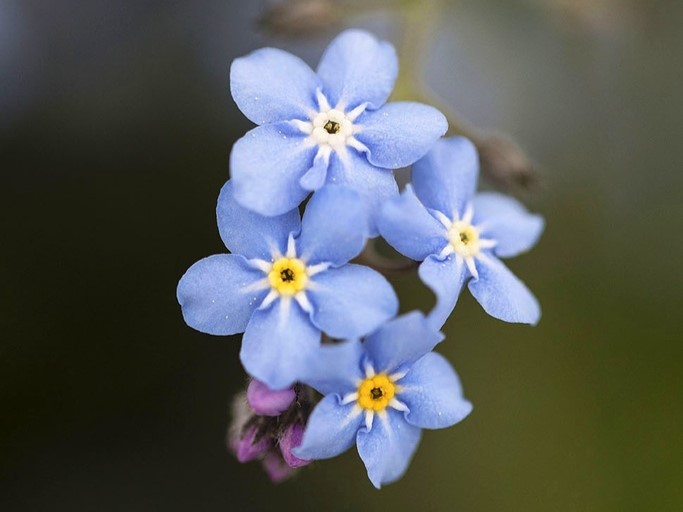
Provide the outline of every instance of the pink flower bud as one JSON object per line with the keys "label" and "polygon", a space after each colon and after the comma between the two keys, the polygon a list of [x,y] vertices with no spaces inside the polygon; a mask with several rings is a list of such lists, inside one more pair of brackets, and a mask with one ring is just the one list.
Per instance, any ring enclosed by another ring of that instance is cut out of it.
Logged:
{"label": "pink flower bud", "polygon": [[293,468],[296,468],[304,466],[310,463],[311,461],[298,458],[292,452],[292,450],[300,445],[303,437],[304,429],[303,425],[296,423],[286,429],[280,441],[280,448],[283,458],[287,465]]}
{"label": "pink flower bud", "polygon": [[248,462],[261,456],[271,447],[271,440],[267,436],[256,441],[257,428],[251,427],[245,431],[241,438],[237,440],[234,446],[235,455],[238,461],[242,463]]}
{"label": "pink flower bud", "polygon": [[296,394],[294,390],[290,388],[283,390],[275,391],[270,389],[264,383],[252,378],[247,390],[247,399],[250,406],[256,414],[264,416],[277,416],[284,412],[296,398]]}

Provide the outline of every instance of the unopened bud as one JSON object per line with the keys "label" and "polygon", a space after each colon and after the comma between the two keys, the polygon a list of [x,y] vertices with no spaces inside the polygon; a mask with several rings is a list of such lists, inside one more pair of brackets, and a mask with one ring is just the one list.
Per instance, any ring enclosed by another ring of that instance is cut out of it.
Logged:
{"label": "unopened bud", "polygon": [[279,483],[291,477],[297,470],[287,465],[280,456],[280,455],[274,452],[269,452],[263,460],[263,468],[273,483]]}
{"label": "unopened bud", "polygon": [[247,394],[247,400],[250,406],[256,414],[264,416],[277,416],[286,411],[296,398],[296,394],[294,390],[290,388],[284,390],[276,391],[270,389],[263,383],[253,378],[248,385]]}
{"label": "unopened bud", "polygon": [[303,467],[312,461],[298,458],[292,453],[292,449],[296,448],[301,444],[304,432],[304,426],[299,423],[295,423],[286,429],[279,443],[281,453],[283,458],[287,465],[293,468]]}
{"label": "unopened bud", "polygon": [[491,135],[478,137],[474,141],[479,153],[482,174],[495,186],[506,191],[527,191],[536,188],[539,183],[539,178],[532,163],[525,153],[517,143],[505,136]]}
{"label": "unopened bud", "polygon": [[259,24],[269,32],[275,34],[293,36],[304,36],[320,32],[336,26],[341,20],[341,10],[337,2],[330,0],[288,0],[267,9],[259,20]]}
{"label": "unopened bud", "polygon": [[269,450],[272,445],[272,439],[265,437],[258,438],[258,431],[255,427],[251,427],[246,429],[243,435],[236,443],[234,447],[235,455],[238,461],[242,463],[248,462],[262,456]]}

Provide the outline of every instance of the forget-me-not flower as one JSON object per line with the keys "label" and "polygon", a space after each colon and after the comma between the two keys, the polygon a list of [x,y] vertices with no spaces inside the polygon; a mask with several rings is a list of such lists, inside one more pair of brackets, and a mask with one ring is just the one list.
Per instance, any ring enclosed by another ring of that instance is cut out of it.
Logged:
{"label": "forget-me-not flower", "polygon": [[381,233],[388,243],[404,255],[415,260],[424,260],[419,267],[419,276],[437,295],[437,305],[429,316],[436,328],[440,328],[453,310],[462,287],[467,280],[470,291],[488,314],[504,321],[536,324],[540,318],[540,307],[532,292],[498,259],[514,256],[531,248],[537,241],[543,229],[544,223],[542,216],[531,214],[515,199],[493,192],[475,194],[479,169],[478,155],[473,144],[464,137],[440,140],[431,151],[412,167],[412,182],[401,195],[389,201],[383,209],[378,224]]}
{"label": "forget-me-not flower", "polygon": [[309,460],[335,457],[348,449],[355,443],[373,485],[378,488],[383,484],[393,482],[403,475],[419,442],[422,429],[446,428],[462,420],[471,412],[472,406],[464,397],[458,377],[446,359],[431,351],[443,336],[431,327],[425,317],[419,312],[414,312],[387,322],[362,342],[350,341],[334,346],[324,346],[318,352],[317,364],[309,366],[303,381],[325,395],[313,411],[308,421],[301,445],[292,451],[296,456]]}
{"label": "forget-me-not flower", "polygon": [[261,214],[271,216],[285,213],[299,205],[310,193],[330,183],[345,185],[359,193],[370,216],[369,235],[376,236],[375,217],[381,204],[398,192],[392,170],[410,165],[425,154],[447,129],[446,118],[434,107],[412,102],[386,103],[398,73],[397,57],[393,46],[359,30],[347,30],[334,39],[325,51],[316,72],[299,58],[279,49],[263,48],[233,62],[230,74],[232,96],[242,112],[258,126],[234,144],[230,159],[231,174],[237,201],[245,207]]}
{"label": "forget-me-not flower", "polygon": [[247,372],[273,389],[283,389],[298,380],[307,359],[319,346],[322,331],[337,339],[366,335],[397,313],[397,297],[387,280],[371,268],[347,263],[363,249],[367,232],[366,218],[356,193],[343,187],[327,187],[311,199],[301,221],[297,209],[276,217],[265,217],[243,208],[235,201],[232,181],[223,186],[218,202],[217,217],[220,235],[232,254],[214,255],[195,263],[180,280],[177,293],[186,324],[200,331],[218,336],[244,332],[240,357]]}

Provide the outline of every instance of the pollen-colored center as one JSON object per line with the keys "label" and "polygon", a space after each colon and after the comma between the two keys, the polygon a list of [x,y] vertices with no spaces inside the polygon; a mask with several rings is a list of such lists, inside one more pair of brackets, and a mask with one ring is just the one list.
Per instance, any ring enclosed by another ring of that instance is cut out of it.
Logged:
{"label": "pollen-colored center", "polygon": [[358,388],[358,405],[364,409],[378,412],[384,410],[395,395],[396,391],[396,386],[386,374],[382,373],[366,379],[362,381]]}
{"label": "pollen-colored center", "polygon": [[337,122],[332,120],[328,120],[324,127],[328,134],[335,134],[339,131],[341,127],[340,123]]}
{"label": "pollen-colored center", "polygon": [[268,275],[268,278],[272,288],[281,294],[288,295],[294,295],[305,288],[308,281],[308,277],[304,263],[298,259],[294,258],[281,258],[274,262],[271,270]]}
{"label": "pollen-colored center", "polygon": [[464,257],[474,256],[480,251],[479,242],[479,234],[477,229],[468,223],[459,221],[453,223],[449,231],[449,241],[455,252]]}

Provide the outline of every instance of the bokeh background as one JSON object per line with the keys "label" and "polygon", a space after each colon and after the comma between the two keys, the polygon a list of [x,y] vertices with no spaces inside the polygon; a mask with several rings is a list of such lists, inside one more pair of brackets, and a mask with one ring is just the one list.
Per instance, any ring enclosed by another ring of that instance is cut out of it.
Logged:
{"label": "bokeh background", "polygon": [[[378,493],[369,483],[355,451],[308,468],[287,484],[272,486],[257,464],[239,465],[224,448],[229,402],[246,381],[238,362],[239,338],[221,339],[186,328],[174,296],[178,278],[198,258],[224,251],[215,227],[214,200],[227,177],[229,148],[250,126],[229,97],[228,66],[232,59],[264,45],[282,46],[314,64],[337,28],[307,38],[272,35],[257,23],[266,2],[126,0],[0,0],[0,508],[4,511],[371,510],[518,511],[683,511],[683,340],[681,319],[683,200],[682,2],[658,0],[465,0],[445,3],[430,51],[421,57],[429,86],[476,127],[510,133],[539,165],[544,186],[523,199],[547,218],[547,230],[538,248],[509,264],[540,298],[545,315],[537,328],[503,324],[491,318],[465,293],[446,329],[448,339],[438,349],[452,360],[475,407],[469,419],[448,430],[427,432],[406,477]],[[402,33],[394,12],[356,12],[344,24],[364,27],[397,42]],[[410,275],[393,281],[406,309],[430,307],[434,298]]]}

